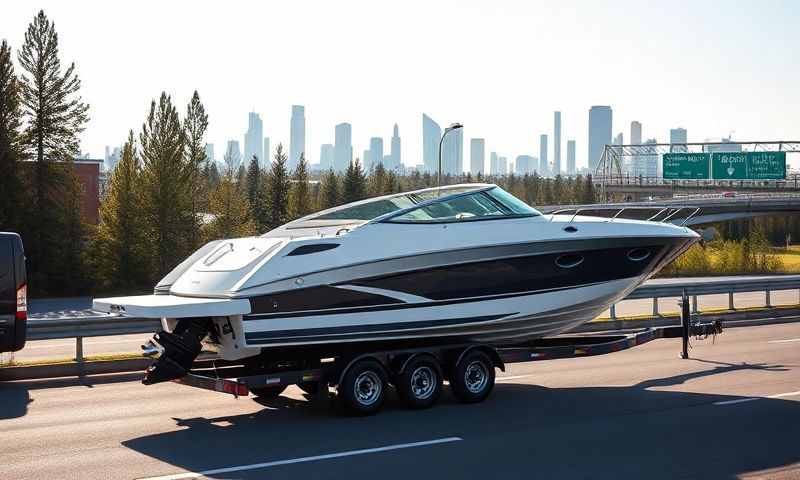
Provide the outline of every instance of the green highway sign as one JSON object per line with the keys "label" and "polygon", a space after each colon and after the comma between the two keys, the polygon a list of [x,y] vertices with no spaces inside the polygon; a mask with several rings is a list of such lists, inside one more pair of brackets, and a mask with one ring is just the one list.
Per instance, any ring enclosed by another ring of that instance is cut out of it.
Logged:
{"label": "green highway sign", "polygon": [[715,152],[711,154],[712,172],[712,178],[716,180],[746,180],[784,179],[786,175],[786,161],[785,152]]}
{"label": "green highway sign", "polygon": [[683,153],[664,153],[662,157],[662,170],[664,179],[709,179],[709,169],[710,155],[707,153]]}

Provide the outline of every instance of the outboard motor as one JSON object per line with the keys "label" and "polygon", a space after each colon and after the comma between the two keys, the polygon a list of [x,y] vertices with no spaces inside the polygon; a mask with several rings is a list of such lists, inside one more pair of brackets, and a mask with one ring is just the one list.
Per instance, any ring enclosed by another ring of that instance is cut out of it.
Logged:
{"label": "outboard motor", "polygon": [[202,348],[202,341],[212,329],[213,323],[210,318],[187,318],[179,320],[173,332],[160,331],[145,345],[141,345],[146,354],[160,352],[158,359],[146,369],[143,384],[148,385],[177,379],[187,375]]}

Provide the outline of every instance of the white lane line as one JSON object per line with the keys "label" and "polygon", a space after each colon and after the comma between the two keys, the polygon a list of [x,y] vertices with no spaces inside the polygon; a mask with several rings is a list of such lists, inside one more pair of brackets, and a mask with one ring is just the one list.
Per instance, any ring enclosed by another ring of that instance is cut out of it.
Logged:
{"label": "white lane line", "polygon": [[800,391],[793,391],[795,392],[790,392],[772,395],[764,397],[751,397],[740,399],[726,401],[714,402],[713,405],[721,406],[722,405],[729,405],[759,400],[764,398],[769,399],[782,398],[800,395]]}
{"label": "white lane line", "polygon": [[464,439],[457,437],[447,437],[438,439],[373,448],[356,450],[327,454],[268,462],[209,470],[197,472],[188,472],[169,475],[143,478],[142,480],[175,480],[197,478],[209,475],[213,475],[285,465],[352,456],[425,446],[460,441]]}
{"label": "white lane line", "polygon": [[783,343],[800,342],[800,338],[793,338],[795,339],[776,340],[769,341],[766,343]]}

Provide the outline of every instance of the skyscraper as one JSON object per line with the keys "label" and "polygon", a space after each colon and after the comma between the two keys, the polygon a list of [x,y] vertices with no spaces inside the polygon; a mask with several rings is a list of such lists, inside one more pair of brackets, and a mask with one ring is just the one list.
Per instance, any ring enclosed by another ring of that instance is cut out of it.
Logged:
{"label": "skyscraper", "polygon": [[540,136],[540,152],[538,172],[540,176],[549,176],[548,153],[548,137],[545,133]]}
{"label": "skyscraper", "polygon": [[508,173],[508,169],[507,158],[505,157],[499,157],[498,160],[498,165],[499,175],[507,175]]}
{"label": "skyscraper", "polygon": [[253,156],[257,157],[259,163],[263,163],[263,123],[258,114],[254,112],[250,112],[248,115],[248,128],[244,138],[244,161],[249,164],[253,157]]}
{"label": "skyscraper", "polygon": [[349,166],[353,158],[352,141],[352,127],[348,122],[335,125],[334,163],[333,167],[336,172],[344,172]]}
{"label": "skyscraper", "polygon": [[227,147],[224,159],[226,167],[227,168],[234,172],[238,169],[241,161],[241,152],[239,142],[234,140],[230,140],[227,144]]}
{"label": "skyscraper", "polygon": [[591,106],[589,113],[589,132],[588,165],[591,172],[595,171],[599,163],[606,145],[611,143],[612,129],[612,110],[610,106]]}
{"label": "skyscraper", "polygon": [[574,175],[576,172],[576,167],[575,163],[576,157],[576,144],[575,140],[567,140],[567,173],[570,175]]}
{"label": "skyscraper", "polygon": [[425,114],[422,115],[423,145],[423,161],[426,171],[434,174],[438,172],[438,154],[439,142],[441,138],[441,128],[435,121]]}
{"label": "skyscraper", "polygon": [[394,124],[393,133],[391,140],[391,147],[390,155],[391,161],[389,165],[385,165],[385,167],[394,170],[399,170],[401,166],[401,142],[399,134],[399,128],[397,124]]}
{"label": "skyscraper", "polygon": [[531,173],[535,170],[535,163],[536,159],[529,155],[520,155],[516,157],[515,164],[515,172],[519,175],[523,175]]}
{"label": "skyscraper", "polygon": [[270,137],[264,137],[263,146],[263,154],[264,158],[260,160],[259,165],[263,168],[269,168],[271,164]]}
{"label": "skyscraper", "polygon": [[485,162],[485,140],[482,138],[472,138],[470,141],[470,171],[473,175],[484,174]]}
{"label": "skyscraper", "polygon": [[463,128],[448,132],[442,143],[442,170],[443,174],[459,175],[463,174]]}
{"label": "skyscraper", "polygon": [[671,152],[688,152],[687,140],[687,130],[683,128],[680,127],[670,130],[670,136]]}
{"label": "skyscraper", "polygon": [[322,171],[326,171],[333,168],[335,155],[334,152],[334,144],[322,144],[321,146],[319,168]]}
{"label": "skyscraper", "polygon": [[[637,121],[632,121],[631,124],[630,145],[640,145],[642,142],[642,124]],[[624,159],[624,163],[622,166],[625,171],[630,174],[636,174],[638,159],[638,155],[635,154]]]}
{"label": "skyscraper", "polygon": [[553,170],[553,176],[557,175],[561,173],[561,111],[554,111],[554,147]]}
{"label": "skyscraper", "polygon": [[214,149],[214,144],[212,143],[206,143],[205,146],[205,151],[206,161],[211,162],[211,163],[215,162]]}
{"label": "skyscraper", "polygon": [[370,148],[366,151],[364,160],[363,162],[364,170],[368,172],[377,166],[377,164],[382,163],[384,155],[383,152],[383,139],[380,137],[372,137],[370,140]]}
{"label": "skyscraper", "polygon": [[613,144],[616,145],[623,145],[624,143],[624,137],[622,132],[620,132],[614,137]]}
{"label": "skyscraper", "polygon": [[490,155],[490,169],[489,171],[491,175],[499,175],[499,163],[498,156],[496,152],[491,152]]}
{"label": "skyscraper", "polygon": [[305,153],[306,149],[305,140],[305,123],[304,106],[300,105],[293,105],[290,126],[290,152],[287,164],[287,169],[294,170],[299,161],[300,156]]}
{"label": "skyscraper", "polygon": [[649,139],[642,144],[648,146],[643,149],[644,153],[635,157],[634,170],[634,174],[638,176],[649,177],[658,177],[658,160],[659,156],[655,146],[649,146],[657,143],[656,139]]}

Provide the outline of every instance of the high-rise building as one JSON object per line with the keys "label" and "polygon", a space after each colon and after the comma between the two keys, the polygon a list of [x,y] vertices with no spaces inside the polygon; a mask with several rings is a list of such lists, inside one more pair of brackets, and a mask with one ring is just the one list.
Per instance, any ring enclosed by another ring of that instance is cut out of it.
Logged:
{"label": "high-rise building", "polygon": [[304,106],[300,105],[293,105],[290,126],[290,152],[287,164],[287,168],[292,172],[299,161],[301,155],[305,154],[306,150],[305,133],[305,121]]}
{"label": "high-rise building", "polygon": [[241,151],[239,142],[235,140],[231,140],[227,142],[227,147],[224,159],[225,164],[226,168],[227,168],[234,172],[238,169],[241,162]]}
{"label": "high-rise building", "polygon": [[544,176],[549,176],[548,153],[548,137],[545,133],[540,136],[540,151],[538,171],[539,175]]}
{"label": "high-rise building", "polygon": [[423,146],[423,162],[425,166],[425,171],[429,173],[438,173],[438,168],[439,154],[438,150],[442,132],[440,126],[431,118],[427,114],[422,114]]}
{"label": "high-rise building", "polygon": [[498,160],[498,167],[499,175],[507,175],[508,173],[508,169],[507,158],[505,157],[499,157]]}
{"label": "high-rise building", "polygon": [[619,132],[614,138],[613,140],[613,144],[616,145],[623,145],[624,143],[624,137],[622,132]]}
{"label": "high-rise building", "polygon": [[499,165],[498,156],[496,152],[491,152],[490,155],[490,169],[489,171],[491,175],[499,175]]}
{"label": "high-rise building", "polygon": [[249,164],[253,157],[255,156],[260,164],[263,164],[263,123],[258,114],[254,112],[250,112],[248,115],[248,128],[244,137],[244,161]]}
{"label": "high-rise building", "polygon": [[105,154],[104,165],[107,171],[112,171],[120,160],[122,151],[120,147],[114,147],[112,151],[111,146],[105,146]]}
{"label": "high-rise building", "polygon": [[384,155],[383,152],[383,139],[380,137],[372,137],[370,140],[370,148],[365,153],[364,164],[364,168],[367,172],[376,167],[378,163],[382,163]]}
{"label": "high-rise building", "polygon": [[590,172],[595,172],[602,156],[605,146],[611,142],[612,130],[612,110],[610,106],[591,106],[589,113],[589,134],[588,157],[588,164]]}
{"label": "high-rise building", "polygon": [[473,175],[484,174],[485,162],[485,140],[482,138],[472,138],[470,141],[470,168],[469,170]]}
{"label": "high-rise building", "polygon": [[[717,144],[707,145],[703,146],[703,151],[708,153],[717,152],[742,152],[742,144],[732,142],[731,138],[729,137],[727,138],[721,138]],[[704,142],[716,142],[716,139],[710,139],[706,138]]]}
{"label": "high-rise building", "polygon": [[671,152],[688,152],[687,139],[687,130],[683,128],[679,127],[670,130],[670,136]]}
{"label": "high-rise building", "polygon": [[335,155],[334,152],[334,144],[322,144],[321,146],[319,167],[320,171],[326,171],[333,168]]}
{"label": "high-rise building", "polygon": [[269,168],[271,164],[270,137],[264,137],[263,144],[263,158],[259,164],[262,168]]}
{"label": "high-rise building", "polygon": [[442,168],[443,174],[459,175],[463,175],[463,127],[449,132],[444,139],[442,143]]}
{"label": "high-rise building", "polygon": [[630,145],[640,145],[642,142],[642,124],[637,121],[631,121]]}
{"label": "high-rise building", "polygon": [[520,155],[516,157],[515,164],[515,170],[516,174],[521,175],[529,174],[535,171],[535,164],[536,158],[529,155]]}
{"label": "high-rise building", "polygon": [[344,172],[349,166],[353,159],[352,138],[352,126],[348,123],[342,123],[335,126],[334,162],[333,169],[338,172]]}
{"label": "high-rise building", "polygon": [[561,173],[561,111],[554,111],[554,146],[553,169],[553,176],[557,175]]}
{"label": "high-rise building", "polygon": [[576,175],[576,163],[575,165],[576,157],[576,144],[575,140],[567,140],[567,173],[570,175]]}
{"label": "high-rise building", "polygon": [[214,144],[212,143],[206,143],[205,146],[205,153],[206,161],[212,163],[216,161],[214,151]]}
{"label": "high-rise building", "polygon": [[657,143],[656,139],[648,139],[642,144],[646,147],[642,149],[643,153],[641,155],[637,155],[634,160],[634,174],[638,176],[649,177],[657,177],[659,173],[658,159],[659,157],[656,147],[649,145],[654,145]]}
{"label": "high-rise building", "polygon": [[394,124],[393,131],[393,135],[391,139],[390,152],[390,163],[385,165],[385,167],[390,169],[399,171],[401,166],[401,140],[399,134],[399,128],[397,124]]}

